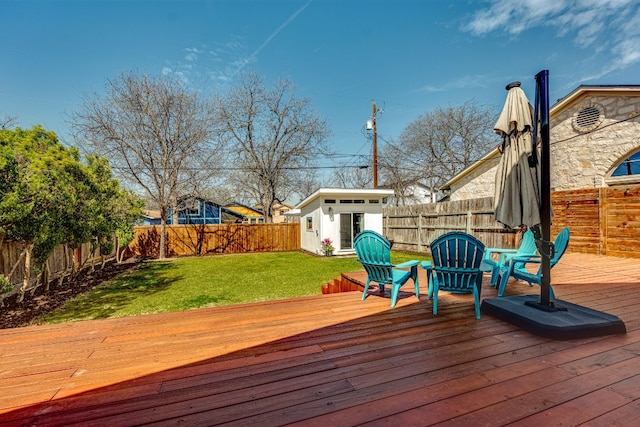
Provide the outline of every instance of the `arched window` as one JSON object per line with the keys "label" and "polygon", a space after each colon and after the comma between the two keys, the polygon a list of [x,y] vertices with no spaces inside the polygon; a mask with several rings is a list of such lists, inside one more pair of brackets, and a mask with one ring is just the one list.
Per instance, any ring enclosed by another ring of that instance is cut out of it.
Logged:
{"label": "arched window", "polygon": [[633,183],[640,183],[640,151],[637,151],[616,166],[611,172],[606,180],[607,184],[611,185]]}
{"label": "arched window", "polygon": [[624,176],[635,175],[640,175],[640,151],[632,155],[621,163],[611,174],[612,177]]}

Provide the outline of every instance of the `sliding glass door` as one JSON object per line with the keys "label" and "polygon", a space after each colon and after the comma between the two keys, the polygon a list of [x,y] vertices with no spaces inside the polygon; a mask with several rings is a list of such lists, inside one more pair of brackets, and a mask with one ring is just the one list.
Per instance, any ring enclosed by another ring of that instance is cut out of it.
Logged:
{"label": "sliding glass door", "polygon": [[353,238],[359,233],[364,230],[364,213],[340,213],[340,249],[351,249],[352,247]]}

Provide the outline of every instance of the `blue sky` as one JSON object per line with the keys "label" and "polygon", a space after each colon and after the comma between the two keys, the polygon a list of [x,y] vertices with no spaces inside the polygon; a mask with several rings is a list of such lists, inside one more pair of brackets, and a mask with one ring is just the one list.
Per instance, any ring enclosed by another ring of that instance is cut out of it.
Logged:
{"label": "blue sky", "polygon": [[377,117],[380,144],[396,139],[407,124],[426,112],[472,100],[494,108],[498,114],[506,95],[505,84],[520,79],[524,90],[532,99],[535,73],[548,68],[552,103],[582,84],[640,84],[640,3],[636,0],[522,0],[511,1],[343,0],[124,0],[3,0],[3,28],[0,34],[3,58],[0,68],[0,117],[18,115],[18,125],[25,128],[38,124],[57,132],[62,141],[73,144],[66,116],[80,107],[84,94],[104,91],[106,80],[133,70],[147,74],[176,73],[192,88],[208,93],[232,86],[243,71],[256,71],[270,81],[287,76],[297,85],[298,96],[309,98],[315,111],[325,119],[333,133],[329,142],[339,154],[370,154],[370,143],[363,133],[364,122],[370,117],[372,100],[385,111]]}

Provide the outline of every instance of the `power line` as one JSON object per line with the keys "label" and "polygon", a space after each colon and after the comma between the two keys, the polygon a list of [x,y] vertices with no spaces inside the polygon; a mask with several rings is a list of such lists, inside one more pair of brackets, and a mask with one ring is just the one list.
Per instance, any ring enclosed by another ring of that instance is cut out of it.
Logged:
{"label": "power line", "polygon": [[[357,168],[364,169],[369,167],[369,165],[328,165],[324,166],[309,166],[287,167],[279,168],[283,170],[311,170],[332,169],[353,168]],[[181,170],[186,171],[206,170],[207,171],[236,171],[257,170],[262,169],[257,167],[241,167],[219,166],[220,167],[212,166],[208,166],[206,167],[195,167],[181,168]],[[131,168],[118,166],[111,166],[111,169],[123,171],[127,171]],[[154,169],[162,170],[166,168],[159,167]]]}

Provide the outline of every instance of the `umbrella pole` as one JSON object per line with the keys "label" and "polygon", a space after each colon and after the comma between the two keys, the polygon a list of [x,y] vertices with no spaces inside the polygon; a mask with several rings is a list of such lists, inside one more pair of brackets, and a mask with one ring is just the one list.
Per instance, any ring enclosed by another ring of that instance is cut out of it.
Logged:
{"label": "umbrella pole", "polygon": [[549,110],[548,87],[548,70],[543,70],[536,75],[536,81],[537,91],[540,95],[539,98],[540,106],[539,111],[540,115],[541,135],[541,189],[541,201],[540,212],[543,246],[544,250],[541,256],[541,297],[540,304],[544,306],[550,306],[550,285],[551,281],[550,272],[550,261],[552,246],[546,243],[551,241],[550,235],[551,217],[550,182],[550,157]]}
{"label": "umbrella pole", "polygon": [[[532,228],[541,257],[541,282],[540,301],[537,303],[530,301],[526,304],[547,311],[564,310],[550,301],[550,286],[551,282],[550,269],[550,262],[554,249],[551,240],[551,208],[550,185],[550,151],[548,70],[542,70],[535,76],[536,82],[535,113],[534,122],[536,127],[538,119],[540,120],[541,149],[540,162],[540,214],[541,224]],[[534,132],[533,138],[534,152],[537,136]]]}

